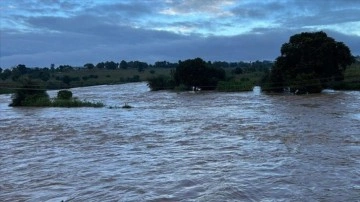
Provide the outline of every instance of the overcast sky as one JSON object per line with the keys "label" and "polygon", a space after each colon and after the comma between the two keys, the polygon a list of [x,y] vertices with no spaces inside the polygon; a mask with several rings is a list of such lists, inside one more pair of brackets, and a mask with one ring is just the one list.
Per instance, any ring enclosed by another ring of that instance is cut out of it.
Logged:
{"label": "overcast sky", "polygon": [[279,54],[281,45],[289,40],[290,36],[297,33],[323,30],[331,37],[348,45],[354,55],[360,55],[360,0],[0,0],[0,67],[11,67],[21,63],[30,66],[49,67],[52,62],[56,65],[67,64],[75,66],[81,66],[89,62],[95,64],[102,61],[140,60],[151,63],[164,60],[175,62],[186,59],[200,57],[207,61],[239,61],[274,60]]}

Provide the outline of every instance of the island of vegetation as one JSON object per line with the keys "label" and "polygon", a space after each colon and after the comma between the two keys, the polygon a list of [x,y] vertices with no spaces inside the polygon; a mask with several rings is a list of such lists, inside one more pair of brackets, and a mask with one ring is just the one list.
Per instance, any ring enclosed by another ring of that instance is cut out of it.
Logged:
{"label": "island of vegetation", "polygon": [[[294,94],[317,93],[326,88],[330,88],[338,90],[360,90],[360,56],[354,57],[346,45],[330,37],[324,32],[305,32],[291,36],[288,42],[282,45],[280,51],[281,55],[274,61],[236,62],[214,61],[205,61],[200,58],[190,59],[173,63],[166,61],[158,61],[153,64],[137,61],[121,61],[117,63],[112,61],[101,62],[97,64],[87,63],[81,67],[75,67],[68,65],[61,65],[56,68],[53,63],[50,68],[28,67],[22,63],[15,67],[4,69],[0,68],[0,93],[14,93],[11,106],[50,106],[57,107],[64,106],[71,107],[89,106],[96,107],[103,105],[99,103],[92,103],[81,101],[71,97],[68,91],[60,91],[57,98],[50,99],[45,90],[54,89],[67,89],[76,87],[146,81],[151,90],[206,90],[229,91],[251,91],[254,86],[261,86],[262,90],[268,92],[289,92]],[[123,108],[130,108],[128,105]]]}
{"label": "island of vegetation", "polygon": [[21,107],[19,106],[26,107],[102,107],[105,105],[99,102],[95,103],[87,101],[82,101],[74,98],[72,92],[68,90],[61,90],[57,93],[57,97],[51,100],[49,96],[46,92],[46,90],[37,84],[30,80],[24,80],[22,86],[16,90],[16,91],[12,96],[12,102],[9,106],[16,107]]}

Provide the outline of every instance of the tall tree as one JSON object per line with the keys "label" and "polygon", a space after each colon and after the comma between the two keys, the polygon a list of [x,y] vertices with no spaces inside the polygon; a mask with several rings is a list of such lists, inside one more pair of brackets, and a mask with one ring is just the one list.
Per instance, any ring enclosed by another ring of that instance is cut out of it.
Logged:
{"label": "tall tree", "polygon": [[94,69],[95,67],[95,65],[91,63],[86,63],[84,66],[84,68],[90,69]]}
{"label": "tall tree", "polygon": [[101,69],[103,69],[105,67],[105,63],[103,62],[101,62],[97,64],[96,67],[96,68]]}
{"label": "tall tree", "polygon": [[128,63],[124,60],[123,59],[120,63],[120,68],[123,69],[127,69],[128,67]]}
{"label": "tall tree", "polygon": [[347,66],[354,62],[354,58],[351,54],[350,50],[344,43],[335,41],[333,38],[327,36],[325,32],[319,31],[321,32],[305,32],[291,36],[289,42],[283,44],[281,48],[281,55],[277,58],[275,63],[266,82],[269,82],[269,90],[282,92],[284,88],[290,88],[291,92],[313,93],[317,93],[334,81],[340,81],[344,79],[344,72]]}
{"label": "tall tree", "polygon": [[174,73],[174,80],[176,85],[183,85],[188,88],[195,87],[199,87],[205,90],[210,90],[215,89],[217,84],[219,80],[225,80],[225,72],[222,68],[209,67],[205,61],[200,58],[194,58],[196,59],[191,59],[183,61],[179,61],[179,64]]}
{"label": "tall tree", "polygon": [[111,70],[117,69],[118,65],[118,64],[112,61],[106,61],[105,64],[105,68],[108,69],[113,69]]}

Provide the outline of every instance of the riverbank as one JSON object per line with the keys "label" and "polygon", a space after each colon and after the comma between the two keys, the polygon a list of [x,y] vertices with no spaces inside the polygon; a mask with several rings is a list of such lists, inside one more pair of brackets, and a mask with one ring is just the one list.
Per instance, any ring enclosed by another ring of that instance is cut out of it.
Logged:
{"label": "riverbank", "polygon": [[[83,68],[60,71],[52,71],[44,69],[40,69],[31,73],[26,73],[15,79],[14,77],[9,77],[5,79],[0,79],[0,94],[7,94],[14,93],[16,89],[21,88],[21,78],[30,78],[47,90],[54,90],[81,87],[103,85],[123,84],[126,83],[148,81],[149,78],[154,78],[160,76],[171,77],[171,72],[175,69],[171,68],[155,68],[147,68],[140,71],[137,69],[96,69],[98,68],[90,69]],[[253,87],[260,84],[261,80],[265,73],[263,70],[237,72],[238,68],[229,68],[224,68],[227,80],[218,83],[217,90],[220,91],[232,92],[243,91],[251,91]],[[356,63],[347,68],[344,74],[344,81],[338,82],[333,88],[337,90],[360,90],[360,64]]]}

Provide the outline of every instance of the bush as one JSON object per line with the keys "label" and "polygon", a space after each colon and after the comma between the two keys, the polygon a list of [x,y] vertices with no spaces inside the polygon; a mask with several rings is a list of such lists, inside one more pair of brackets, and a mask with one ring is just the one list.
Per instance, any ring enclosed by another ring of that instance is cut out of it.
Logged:
{"label": "bush", "polygon": [[73,94],[72,93],[71,91],[67,90],[60,90],[57,94],[57,99],[60,99],[67,100],[71,99]]}
{"label": "bush", "polygon": [[72,92],[67,90],[62,90],[57,93],[57,98],[51,101],[48,95],[44,89],[30,80],[26,80],[21,88],[18,89],[12,97],[12,103],[9,105],[15,107],[20,106],[43,107],[102,107],[105,105],[99,102],[95,103],[90,102],[86,101],[81,101],[76,99],[72,99]]}
{"label": "bush", "polygon": [[152,91],[156,91],[161,90],[170,89],[174,88],[174,82],[168,77],[161,75],[158,76],[150,78],[148,78],[148,85]]}
{"label": "bush", "polygon": [[69,107],[67,108],[74,107],[104,107],[104,104],[99,102],[95,103],[90,102],[86,101],[82,101],[75,99],[64,100],[62,99],[55,99],[51,104],[52,107]]}
{"label": "bush", "polygon": [[198,87],[204,90],[213,90],[216,88],[218,81],[222,81],[225,80],[225,71],[222,69],[209,66],[205,61],[200,58],[196,58],[194,59],[190,59],[182,62],[180,61],[178,66],[173,74],[173,76],[176,86],[184,85],[188,88],[194,87]]}
{"label": "bush", "polygon": [[303,74],[298,74],[295,79],[291,82],[290,87],[290,91],[296,94],[315,93],[320,93],[322,90],[322,85],[320,79],[317,78],[314,73],[309,74],[305,74],[301,73]]}
{"label": "bush", "polygon": [[28,79],[22,81],[23,85],[18,89],[16,91],[12,96],[12,102],[9,106],[15,107],[20,106],[49,106],[51,102],[48,95],[42,86]]}

